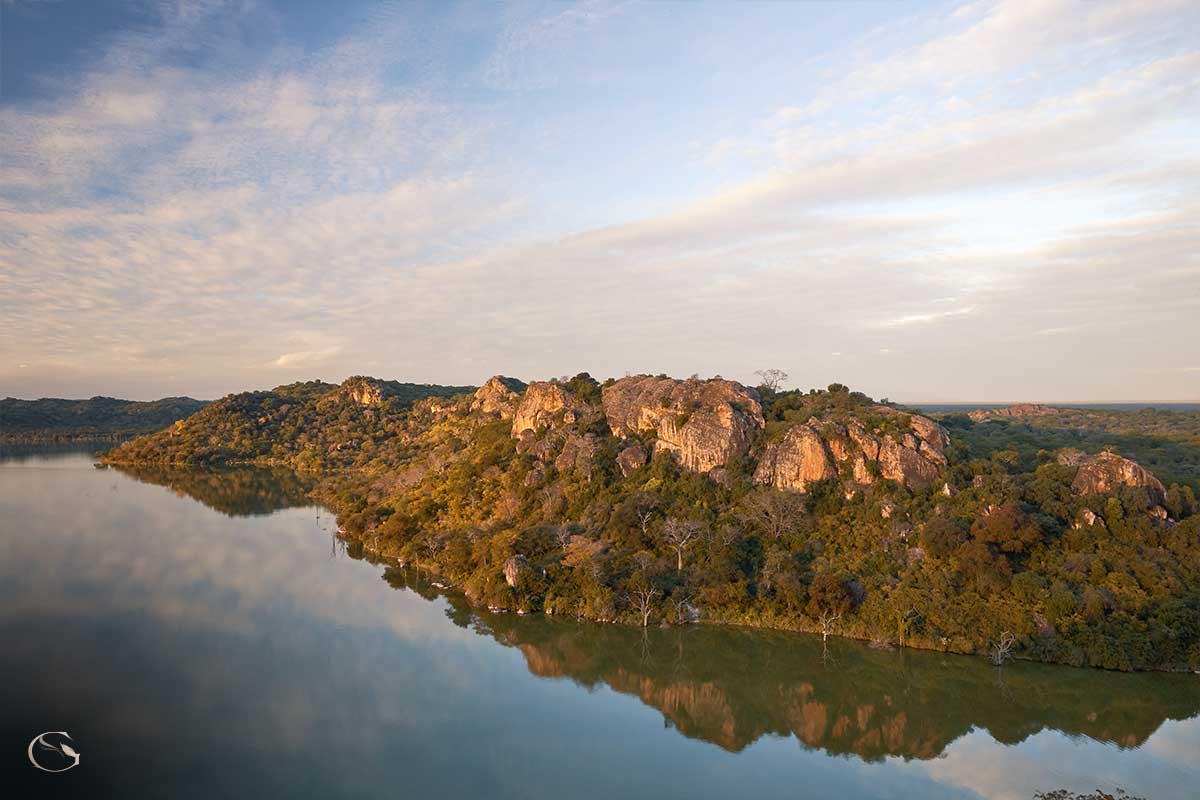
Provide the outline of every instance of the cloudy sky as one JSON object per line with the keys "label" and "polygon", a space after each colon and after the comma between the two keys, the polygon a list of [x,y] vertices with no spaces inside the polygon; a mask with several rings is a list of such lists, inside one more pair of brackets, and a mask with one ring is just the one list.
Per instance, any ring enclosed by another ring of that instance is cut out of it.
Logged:
{"label": "cloudy sky", "polygon": [[335,381],[357,372],[411,381],[478,383],[497,372],[533,379],[587,370],[599,378],[643,371],[753,379],[756,368],[781,367],[801,388],[841,381],[876,396],[903,400],[1200,401],[1200,5],[1193,0],[796,3],[737,4],[585,3],[445,5],[207,0],[203,2],[0,0],[0,396],[205,396],[317,377]]}

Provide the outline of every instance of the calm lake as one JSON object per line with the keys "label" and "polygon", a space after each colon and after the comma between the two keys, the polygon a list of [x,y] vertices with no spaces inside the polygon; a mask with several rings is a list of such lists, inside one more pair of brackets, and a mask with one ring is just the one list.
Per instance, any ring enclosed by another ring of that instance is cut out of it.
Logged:
{"label": "calm lake", "polygon": [[[330,514],[306,504],[302,479],[272,471],[124,473],[95,467],[88,453],[8,449],[0,455],[0,777],[24,796],[155,797],[701,798],[705,797],[1024,798],[1052,789],[1125,791],[1156,800],[1195,797],[1200,781],[1200,676],[1129,675],[1018,663],[998,671],[982,659],[870,648],[857,643],[778,633],[699,626],[643,630],[476,612],[414,571],[369,562],[334,539]],[[79,766],[63,774],[40,773],[29,764],[25,748],[42,731],[68,731],[81,756]]]}

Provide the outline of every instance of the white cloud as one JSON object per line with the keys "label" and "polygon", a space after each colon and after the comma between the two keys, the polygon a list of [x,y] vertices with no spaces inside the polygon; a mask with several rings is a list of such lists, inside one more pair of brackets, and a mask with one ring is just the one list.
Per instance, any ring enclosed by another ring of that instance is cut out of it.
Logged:
{"label": "white cloud", "polygon": [[972,315],[976,310],[974,305],[942,311],[908,314],[874,323],[879,327],[904,327],[934,323],[951,318]]}
{"label": "white cloud", "polygon": [[1190,10],[1188,0],[1145,0],[1139,3],[1103,2],[1080,3],[1069,0],[1004,0],[961,6],[949,15],[950,25],[968,20],[966,28],[950,31],[884,59],[865,65],[850,75],[846,83],[860,91],[881,92],[922,80],[949,87],[973,78],[1079,57],[1079,51],[1111,49],[1115,41],[1149,39],[1178,27],[1180,13]]}
{"label": "white cloud", "polygon": [[310,367],[324,364],[340,353],[342,348],[338,345],[318,350],[301,351],[286,353],[281,355],[271,363],[272,366],[292,368],[301,367]]}
{"label": "white cloud", "polygon": [[[159,32],[114,40],[76,85],[40,102],[0,106],[0,354],[37,367],[0,370],[0,380],[28,394],[91,383],[113,374],[156,395],[161,374],[191,375],[197,395],[258,386],[264,366],[297,377],[376,371],[390,377],[469,383],[500,371],[535,377],[587,369],[602,375],[641,370],[750,376],[764,364],[778,364],[809,386],[839,380],[880,395],[944,399],[1026,395],[1118,399],[1157,343],[1198,331],[1200,152],[1189,132],[1200,122],[1200,49],[1182,33],[1198,15],[1177,4],[1003,2],[916,17],[900,45],[883,33],[832,58],[829,90],[764,106],[760,124],[686,136],[679,162],[694,170],[696,153],[719,153],[739,178],[714,191],[688,193],[636,218],[614,213],[595,226],[568,226],[531,176],[553,170],[503,132],[528,91],[554,87],[556,64],[587,43],[590,64],[601,63],[611,9],[589,5],[505,22],[493,35],[494,52],[463,79],[492,100],[467,101],[443,80],[396,82],[395,73],[438,74],[406,14],[381,11],[360,29],[316,53],[282,45],[252,56],[233,50],[227,27],[247,21],[209,6],[167,7]],[[1150,356],[1165,377],[1156,399],[1194,399],[1197,386],[1175,360]],[[169,58],[173,48],[208,48],[222,69],[187,70]],[[608,81],[641,85],[612,62]],[[1064,367],[1093,362],[1103,347],[1106,371]],[[582,196],[579,205],[616,206],[615,198]],[[1049,63],[1056,78],[1029,81]]]}

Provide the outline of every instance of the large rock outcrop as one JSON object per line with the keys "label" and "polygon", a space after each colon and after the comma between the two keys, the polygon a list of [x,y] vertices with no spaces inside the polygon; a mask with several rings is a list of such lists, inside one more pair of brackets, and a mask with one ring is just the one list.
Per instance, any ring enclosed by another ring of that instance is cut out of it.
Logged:
{"label": "large rock outcrop", "polygon": [[622,476],[627,477],[634,472],[642,467],[647,463],[648,457],[643,447],[639,443],[634,443],[621,450],[616,459],[619,469],[621,470]]}
{"label": "large rock outcrop", "polygon": [[519,437],[526,431],[536,431],[562,423],[569,424],[574,423],[585,406],[576,396],[559,384],[548,382],[533,382],[528,385],[513,415],[512,436]]}
{"label": "large rock outcrop", "polygon": [[1080,466],[1072,485],[1072,491],[1079,495],[1111,495],[1124,486],[1144,489],[1153,504],[1160,505],[1165,501],[1165,487],[1155,476],[1134,461],[1109,452],[1081,458],[1074,452],[1065,452],[1059,459],[1064,463]]}
{"label": "large rock outcrop", "polygon": [[[803,492],[814,482],[834,479],[845,474],[850,483],[869,484],[880,478],[893,480],[911,489],[925,488],[936,480],[947,463],[945,450],[949,442],[946,432],[937,424],[925,417],[903,413],[886,406],[872,406],[862,415],[840,420],[810,418],[808,422],[791,426],[778,441],[769,442],[763,449],[754,477],[755,482]],[[863,422],[873,418],[874,424]]]}
{"label": "large rock outcrop", "polygon": [[725,463],[733,456],[747,454],[754,435],[764,424],[759,398],[755,391],[735,382],[721,379],[681,381],[669,378],[643,375],[621,379],[603,389],[602,400],[605,417],[614,435],[624,437],[648,430],[656,432],[655,452],[671,452],[683,468],[697,472],[706,472]]}
{"label": "large rock outcrop", "polygon": [[768,444],[761,456],[755,474],[756,482],[771,484],[776,487],[805,491],[811,483],[837,478],[839,472],[829,445],[818,430],[818,425],[807,423],[790,427],[779,442]]}
{"label": "large rock outcrop", "polygon": [[489,379],[474,395],[471,406],[471,410],[489,414],[496,414],[502,419],[507,419],[513,417],[520,399],[519,392],[524,389],[524,384],[518,380],[497,375]]}
{"label": "large rock outcrop", "polygon": [[1001,408],[983,409],[977,409],[969,412],[967,417],[976,422],[985,422],[995,419],[1016,418],[1021,417],[1054,415],[1058,413],[1058,408],[1041,404],[1021,403]]}
{"label": "large rock outcrop", "polygon": [[344,381],[339,388],[338,393],[340,397],[364,407],[376,407],[381,404],[386,395],[385,389],[380,381],[373,379],[359,376],[355,376]]}

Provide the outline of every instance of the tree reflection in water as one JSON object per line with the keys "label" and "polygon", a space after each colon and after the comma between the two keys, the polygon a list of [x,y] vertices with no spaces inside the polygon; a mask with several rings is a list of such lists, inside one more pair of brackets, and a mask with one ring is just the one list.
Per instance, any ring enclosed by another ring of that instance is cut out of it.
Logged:
{"label": "tree reflection in water", "polygon": [[286,468],[253,467],[236,467],[220,469],[148,464],[131,465],[121,464],[113,468],[141,482],[164,486],[174,491],[177,495],[190,497],[208,507],[232,517],[266,515],[282,509],[316,505],[308,496],[315,482],[309,477]]}
{"label": "tree reflection in water", "polygon": [[997,669],[985,659],[909,650],[878,650],[854,641],[832,640],[826,646],[815,636],[724,626],[690,625],[647,629],[483,612],[470,606],[460,594],[435,587],[429,575],[388,565],[383,577],[391,585],[413,591],[429,600],[445,596],[451,621],[521,651],[532,674],[548,678],[567,678],[588,689],[601,686],[632,696],[661,711],[669,725],[685,736],[710,742],[730,751],[740,751],[764,735],[795,736],[805,747],[876,761],[888,756],[925,760],[939,756],[951,742],[975,728],[986,730],[998,743],[1015,744],[1046,728],[1131,748],[1140,746],[1165,720],[1190,718],[1200,712],[1200,685],[1189,675],[1117,673],[1022,662]]}

